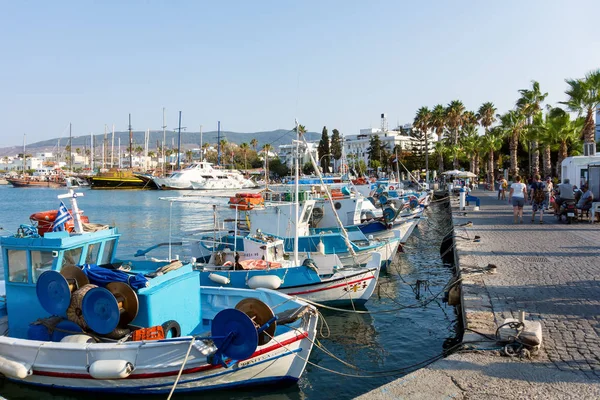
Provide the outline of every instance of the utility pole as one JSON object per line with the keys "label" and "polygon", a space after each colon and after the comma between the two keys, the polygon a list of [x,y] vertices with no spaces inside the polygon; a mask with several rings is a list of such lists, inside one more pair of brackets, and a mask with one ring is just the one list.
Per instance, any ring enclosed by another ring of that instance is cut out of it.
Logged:
{"label": "utility pole", "polygon": [[129,114],[129,167],[130,169],[133,168],[132,159],[132,148],[133,138],[132,133],[131,118],[131,114]]}

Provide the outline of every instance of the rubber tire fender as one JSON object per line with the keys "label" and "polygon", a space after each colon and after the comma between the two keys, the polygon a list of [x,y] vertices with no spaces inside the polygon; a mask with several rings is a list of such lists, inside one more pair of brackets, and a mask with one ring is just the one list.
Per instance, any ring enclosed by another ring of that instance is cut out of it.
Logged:
{"label": "rubber tire fender", "polygon": [[[168,320],[162,324],[163,331],[165,336],[165,338],[176,338],[181,336],[181,329],[180,325],[177,321],[173,320]],[[171,336],[169,336],[169,332],[171,332]]]}

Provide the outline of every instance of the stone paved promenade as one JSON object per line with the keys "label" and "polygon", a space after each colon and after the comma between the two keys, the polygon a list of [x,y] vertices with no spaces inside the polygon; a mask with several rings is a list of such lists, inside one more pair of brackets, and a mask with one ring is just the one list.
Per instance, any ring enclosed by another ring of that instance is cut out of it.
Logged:
{"label": "stone paved promenade", "polygon": [[[531,223],[531,206],[526,206],[523,224],[513,224],[512,209],[506,201],[498,201],[494,192],[475,191],[474,195],[481,197],[481,211],[473,211],[473,202],[466,210],[466,214],[459,212],[457,199],[453,199],[452,206],[455,226],[472,221],[471,227],[456,227],[457,249],[463,278],[462,297],[468,328],[491,334],[508,317],[518,318],[518,310],[525,310],[527,319],[541,321],[544,343],[539,353],[531,360],[502,357],[497,352],[481,351],[458,353],[364,395],[365,399],[417,398],[422,399],[531,399],[600,399],[600,224],[590,224],[586,221],[573,224],[559,223],[552,214],[543,216],[545,224]],[[466,332],[464,341],[482,339],[478,334]],[[497,266],[497,273],[491,275],[485,268],[490,263]],[[480,242],[473,242],[474,236],[480,236]]]}

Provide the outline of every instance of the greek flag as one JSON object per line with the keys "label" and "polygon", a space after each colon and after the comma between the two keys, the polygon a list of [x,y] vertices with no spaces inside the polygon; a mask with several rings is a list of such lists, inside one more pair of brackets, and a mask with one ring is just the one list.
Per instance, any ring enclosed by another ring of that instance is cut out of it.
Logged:
{"label": "greek flag", "polygon": [[52,231],[63,231],[64,229],[64,225],[67,221],[72,219],[72,217],[68,210],[62,201],[61,202],[57,212],[57,215],[54,221]]}

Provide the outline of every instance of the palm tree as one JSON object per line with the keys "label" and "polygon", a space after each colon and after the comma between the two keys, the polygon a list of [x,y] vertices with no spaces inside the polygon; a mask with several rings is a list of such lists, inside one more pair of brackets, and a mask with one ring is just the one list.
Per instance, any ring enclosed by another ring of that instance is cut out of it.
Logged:
{"label": "palm tree", "polygon": [[494,172],[494,152],[500,149],[502,145],[503,141],[503,131],[500,126],[492,129],[486,130],[486,132],[482,138],[482,150],[488,153],[487,180],[490,185],[492,191],[494,187],[493,183],[495,179]]}
{"label": "palm tree", "polygon": [[566,105],[570,111],[577,112],[580,117],[585,113],[585,123],[582,132],[584,143],[584,147],[593,151],[584,151],[584,154],[589,155],[595,154],[595,133],[594,112],[600,104],[600,69],[587,73],[584,79],[567,79],[566,82],[570,87],[564,92],[568,95],[568,100],[561,103]]}
{"label": "palm tree", "polygon": [[495,116],[497,110],[492,102],[486,102],[481,105],[477,113],[477,117],[479,121],[479,124],[483,127],[486,132],[489,128],[496,120]]}
{"label": "palm tree", "polygon": [[480,138],[478,134],[476,126],[473,124],[463,126],[462,132],[463,136],[461,140],[461,146],[467,156],[470,166],[470,171],[478,175],[478,161],[481,143]]}
{"label": "palm tree", "polygon": [[477,125],[478,123],[478,119],[479,119],[476,114],[472,111],[464,111],[463,115],[462,116],[462,125]]}
{"label": "palm tree", "polygon": [[268,144],[264,144],[262,150],[264,155],[265,169],[265,179],[268,186],[268,179],[269,175],[268,171],[269,165],[268,156],[269,158],[269,153],[272,149],[272,145]]}
{"label": "palm tree", "polygon": [[258,144],[258,140],[255,138],[253,138],[250,142],[250,146],[256,151]]}
{"label": "palm tree", "polygon": [[519,140],[523,130],[524,119],[524,115],[517,111],[512,110],[500,116],[500,119],[502,128],[509,137],[510,161],[510,172],[511,176],[516,176],[519,172],[518,160],[517,155]]}
{"label": "palm tree", "polygon": [[549,110],[545,123],[545,128],[542,137],[543,143],[549,149],[554,146],[558,146],[557,174],[560,179],[561,170],[560,166],[562,162],[568,155],[568,150],[569,144],[577,143],[585,121],[582,118],[572,121],[569,114],[562,109],[557,107]]}
{"label": "palm tree", "polygon": [[413,125],[416,129],[423,133],[424,137],[425,145],[425,168],[428,173],[429,170],[429,151],[428,136],[428,132],[430,125],[432,114],[430,110],[426,107],[421,107],[417,112],[414,120]]}
{"label": "palm tree", "polygon": [[[438,143],[443,144],[442,139],[445,131],[446,123],[446,114],[445,109],[442,104],[437,104],[433,109],[431,113],[430,126],[433,130],[434,129],[438,138]],[[444,151],[435,151],[438,155],[438,172],[440,175],[443,171],[444,165]]]}
{"label": "palm tree", "polygon": [[[459,128],[463,122],[463,114],[465,110],[464,104],[459,100],[452,100],[448,105],[446,109],[446,119],[448,128],[451,133],[451,144],[455,146],[458,145],[459,139]],[[457,156],[458,154],[454,151],[453,166],[456,170],[458,167],[458,160]]]}
{"label": "palm tree", "polygon": [[446,153],[448,152],[448,148],[444,142],[440,140],[438,140],[434,145],[434,149],[433,153],[438,155],[438,170],[440,175],[444,168],[443,162],[445,153]]}
{"label": "palm tree", "polygon": [[537,143],[536,130],[528,129],[533,123],[532,117],[541,111],[541,104],[549,93],[542,94],[540,90],[540,84],[536,81],[532,81],[532,89],[520,89],[519,92],[521,96],[516,103],[517,109],[527,118],[527,136],[529,137],[531,145],[529,148],[533,154],[533,158],[530,162],[530,173],[537,174],[539,173],[539,151]]}
{"label": "palm tree", "polygon": [[[246,172],[247,168],[247,154],[249,147],[248,143],[245,143],[245,142],[240,145],[241,154],[242,152],[244,159],[244,169]],[[255,140],[254,138],[253,140]]]}

